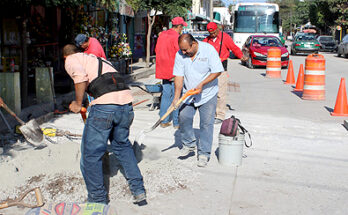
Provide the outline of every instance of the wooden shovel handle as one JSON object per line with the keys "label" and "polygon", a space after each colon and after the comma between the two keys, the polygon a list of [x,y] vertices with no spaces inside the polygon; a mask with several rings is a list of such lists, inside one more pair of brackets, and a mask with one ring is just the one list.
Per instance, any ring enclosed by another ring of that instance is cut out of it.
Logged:
{"label": "wooden shovel handle", "polygon": [[[199,91],[197,90],[192,89],[188,91],[177,101],[178,102],[174,105],[177,107],[188,97],[192,95],[195,95],[199,93]],[[163,121],[171,112],[175,110],[175,107],[171,105],[168,109],[166,113],[161,117],[160,121]]]}
{"label": "wooden shovel handle", "polygon": [[0,107],[4,108],[8,113],[12,116],[22,125],[23,125],[26,123],[23,121],[18,117],[17,116],[13,111],[9,108],[8,107],[5,103],[0,103]]}
{"label": "wooden shovel handle", "polygon": [[[0,209],[1,209],[13,206],[22,206],[30,208],[40,207],[44,205],[44,203],[41,191],[39,187],[35,187],[37,188],[34,188],[25,192],[17,198],[13,200],[9,200],[0,204]],[[29,193],[33,191],[35,191],[36,200],[36,204],[34,205],[21,202],[28,194]]]}

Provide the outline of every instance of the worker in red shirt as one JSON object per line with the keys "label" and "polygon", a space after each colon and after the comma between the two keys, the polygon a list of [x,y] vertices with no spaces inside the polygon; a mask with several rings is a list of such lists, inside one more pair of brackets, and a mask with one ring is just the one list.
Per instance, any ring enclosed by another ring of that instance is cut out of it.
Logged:
{"label": "worker in red shirt", "polygon": [[92,37],[88,37],[84,34],[78,34],[75,38],[75,44],[78,48],[82,48],[84,51],[84,53],[91,54],[96,55],[94,56],[100,57],[106,59],[106,56],[104,51],[101,45],[97,39]]}
{"label": "worker in red shirt", "polygon": [[[174,97],[174,90],[173,71],[176,53],[179,51],[178,38],[182,31],[184,26],[187,26],[187,24],[182,17],[176,17],[171,20],[173,26],[170,30],[162,31],[158,38],[155,51],[156,51],[156,79],[162,79],[162,84],[163,88],[162,92],[160,108],[160,118],[165,114],[172,102]],[[161,124],[161,127],[167,127],[171,125],[170,121],[173,119],[173,125],[175,129],[179,128],[178,116],[179,110],[174,110],[171,115],[164,119]]]}
{"label": "worker in red shirt", "polygon": [[229,57],[231,50],[235,56],[243,61],[248,60],[248,57],[243,56],[243,54],[239,47],[237,47],[230,36],[226,33],[220,31],[216,23],[212,22],[207,24],[207,29],[210,35],[203,40],[203,41],[208,43],[212,45],[216,50],[219,54],[219,56],[224,68],[224,72],[218,77],[218,84],[219,88],[217,102],[217,106],[215,115],[215,119],[214,123],[217,124],[221,123],[225,119],[226,105],[226,100],[228,80],[227,67],[227,60]]}

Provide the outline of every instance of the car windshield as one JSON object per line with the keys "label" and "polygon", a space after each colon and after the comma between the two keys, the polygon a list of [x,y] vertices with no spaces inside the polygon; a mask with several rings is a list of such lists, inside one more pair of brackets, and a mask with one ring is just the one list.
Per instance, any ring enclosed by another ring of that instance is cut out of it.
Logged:
{"label": "car windshield", "polygon": [[257,46],[270,47],[281,47],[283,46],[279,40],[278,38],[272,37],[257,37],[253,39],[253,46]]}
{"label": "car windshield", "polygon": [[308,41],[315,40],[315,37],[310,35],[305,35],[307,36],[302,35],[304,36],[299,36],[295,39],[298,41]]}
{"label": "car windshield", "polygon": [[334,41],[332,37],[320,37],[319,40],[322,41],[329,42]]}

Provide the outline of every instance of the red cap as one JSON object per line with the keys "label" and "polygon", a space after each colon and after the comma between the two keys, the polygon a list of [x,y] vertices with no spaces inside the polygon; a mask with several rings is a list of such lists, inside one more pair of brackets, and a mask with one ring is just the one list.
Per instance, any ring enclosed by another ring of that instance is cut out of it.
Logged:
{"label": "red cap", "polygon": [[217,28],[218,27],[216,23],[213,22],[209,22],[207,25],[207,30],[210,32],[215,31]]}
{"label": "red cap", "polygon": [[182,17],[176,17],[171,20],[171,21],[173,25],[180,25],[181,24],[185,26],[186,28],[187,24]]}

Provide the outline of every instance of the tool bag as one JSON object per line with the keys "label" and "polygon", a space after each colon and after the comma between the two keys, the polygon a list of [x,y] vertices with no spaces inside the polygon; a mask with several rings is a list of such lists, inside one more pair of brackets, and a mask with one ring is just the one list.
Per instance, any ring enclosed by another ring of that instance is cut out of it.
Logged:
{"label": "tool bag", "polygon": [[249,137],[250,143],[249,145],[248,145],[245,140],[245,145],[246,147],[250,147],[252,146],[252,142],[250,133],[242,126],[240,120],[233,115],[230,118],[223,120],[220,130],[220,134],[222,134],[226,136],[236,137],[240,132],[239,129],[240,129],[242,134],[246,134],[247,133]]}
{"label": "tool bag", "polygon": [[110,63],[101,59],[102,58],[98,57],[98,77],[93,80],[89,85],[86,92],[95,98],[97,98],[107,93],[112,92],[118,91],[125,90],[129,89],[128,85],[125,82],[124,78],[120,73],[116,72],[109,72],[102,74],[102,68],[103,62],[106,63],[114,68],[114,66]]}

